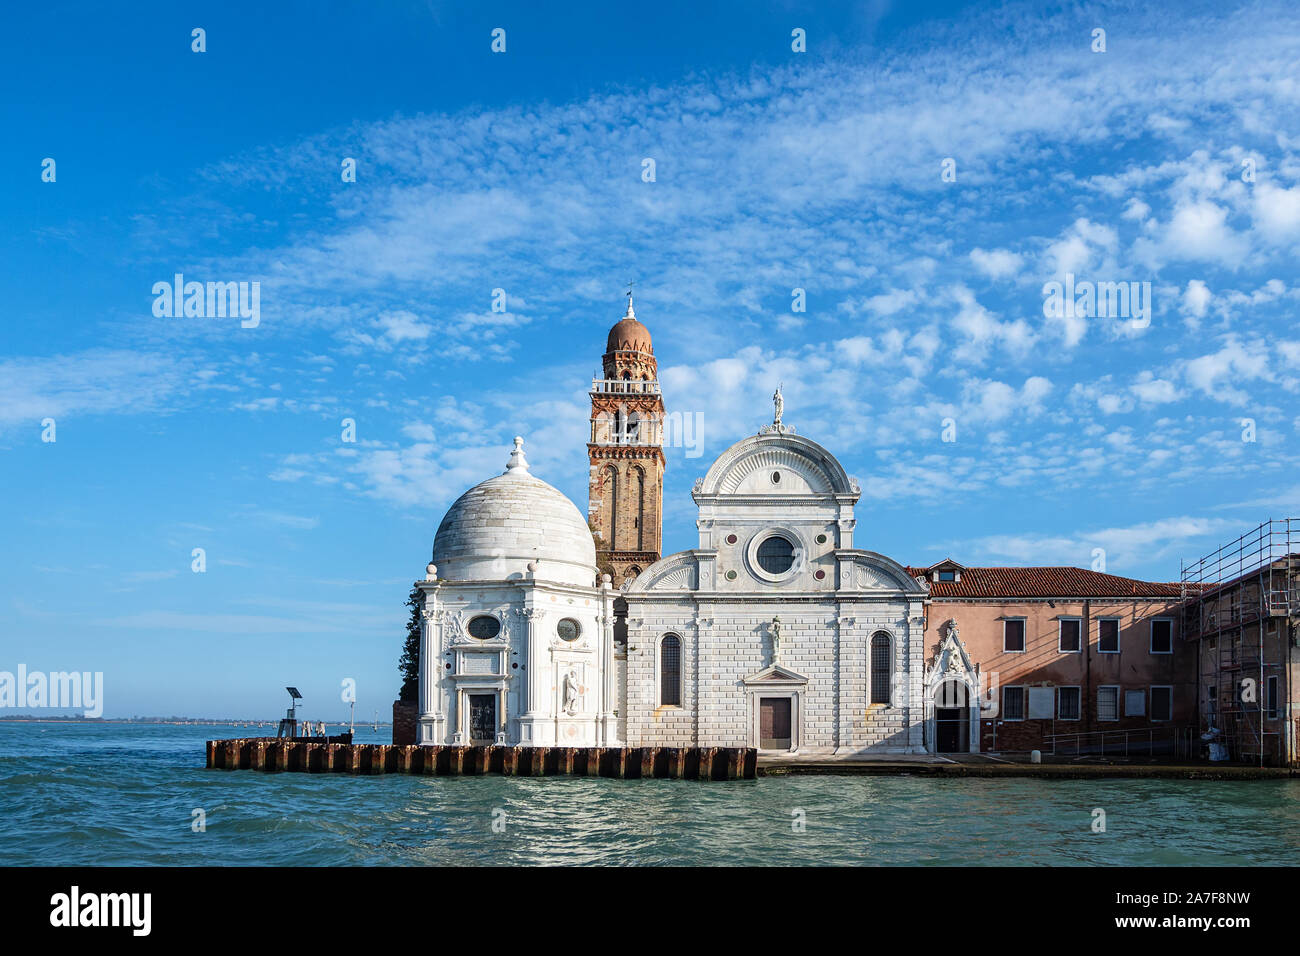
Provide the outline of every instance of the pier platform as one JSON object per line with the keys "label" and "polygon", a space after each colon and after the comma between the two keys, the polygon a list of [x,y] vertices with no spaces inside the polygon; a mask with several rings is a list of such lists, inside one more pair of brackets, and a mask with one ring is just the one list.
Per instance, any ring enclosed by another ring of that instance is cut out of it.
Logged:
{"label": "pier platform", "polygon": [[488,746],[430,746],[338,743],[270,738],[241,738],[206,741],[206,768],[257,770],[267,772],[343,773],[372,775],[396,773],[435,776],[498,774],[510,776],[594,776],[624,779],[753,780],[757,772],[757,754],[754,749],[697,747],[591,748]]}
{"label": "pier platform", "polygon": [[936,777],[1075,779],[1128,778],[1222,780],[1273,779],[1294,777],[1300,774],[1296,768],[1201,762],[1173,759],[1044,756],[1041,763],[1031,763],[1028,754],[997,754],[850,755],[827,757],[802,757],[797,755],[765,756],[758,759],[758,776],[778,776],[808,774],[854,775],[902,775]]}

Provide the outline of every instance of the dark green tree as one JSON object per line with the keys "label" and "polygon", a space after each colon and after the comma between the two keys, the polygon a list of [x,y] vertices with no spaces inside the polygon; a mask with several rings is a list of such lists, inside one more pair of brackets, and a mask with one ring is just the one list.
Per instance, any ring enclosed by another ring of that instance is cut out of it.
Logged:
{"label": "dark green tree", "polygon": [[420,612],[423,605],[423,594],[418,588],[412,588],[406,604],[411,610],[402,654],[399,660],[399,672],[403,676],[398,698],[403,702],[414,703],[417,699],[420,663]]}

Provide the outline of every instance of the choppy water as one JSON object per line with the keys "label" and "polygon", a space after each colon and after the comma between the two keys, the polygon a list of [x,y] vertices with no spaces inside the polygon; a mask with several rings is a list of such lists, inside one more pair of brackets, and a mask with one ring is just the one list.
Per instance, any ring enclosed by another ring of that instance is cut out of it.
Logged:
{"label": "choppy water", "polygon": [[[906,777],[792,776],[731,783],[554,778],[351,776],[208,771],[203,768],[205,739],[253,732],[202,726],[0,724],[0,865],[179,865],[524,864],[1015,864],[1100,865],[1294,864],[1300,857],[1300,781],[1213,782],[1136,780],[1076,781],[945,779]],[[1092,833],[1093,808],[1106,810],[1107,833]],[[195,808],[206,812],[206,832],[192,832]],[[800,809],[807,824],[800,834],[791,827]]]}

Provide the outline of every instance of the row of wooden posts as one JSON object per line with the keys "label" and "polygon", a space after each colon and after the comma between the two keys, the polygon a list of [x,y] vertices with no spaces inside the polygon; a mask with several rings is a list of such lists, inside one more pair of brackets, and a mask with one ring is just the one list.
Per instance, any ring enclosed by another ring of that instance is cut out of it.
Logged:
{"label": "row of wooden posts", "polygon": [[629,779],[661,778],[705,780],[755,779],[757,755],[755,749],[694,747],[592,748],[485,746],[434,746],[336,743],[268,738],[243,738],[207,741],[207,768],[320,773],[448,775],[496,774],[534,777],[561,775],[596,776]]}

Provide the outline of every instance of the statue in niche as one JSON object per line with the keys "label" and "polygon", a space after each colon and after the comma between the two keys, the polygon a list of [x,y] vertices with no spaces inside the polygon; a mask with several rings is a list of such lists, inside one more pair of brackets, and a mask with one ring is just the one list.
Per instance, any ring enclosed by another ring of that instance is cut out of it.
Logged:
{"label": "statue in niche", "polygon": [[566,673],[563,683],[563,709],[568,716],[576,716],[583,690],[578,681],[576,670],[572,669]]}

